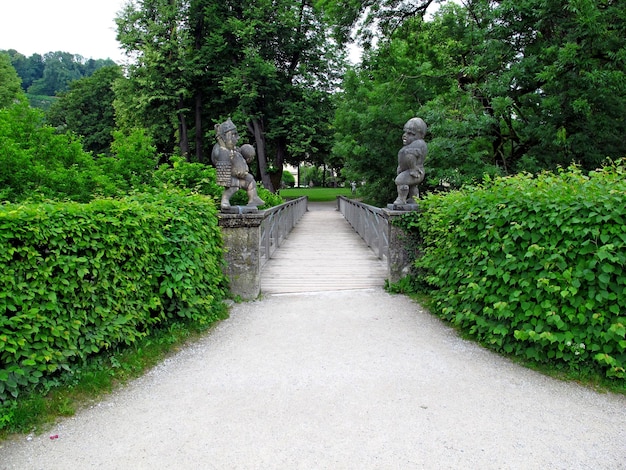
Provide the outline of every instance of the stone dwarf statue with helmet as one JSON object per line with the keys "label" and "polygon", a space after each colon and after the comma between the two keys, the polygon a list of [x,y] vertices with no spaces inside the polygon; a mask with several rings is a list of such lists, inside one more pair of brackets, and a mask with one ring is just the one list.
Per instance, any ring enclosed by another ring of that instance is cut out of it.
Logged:
{"label": "stone dwarf statue with helmet", "polygon": [[231,208],[230,199],[239,188],[244,189],[248,196],[248,203],[246,207],[256,209],[265,202],[258,197],[256,183],[253,175],[249,173],[248,163],[252,162],[256,154],[254,147],[248,143],[237,148],[239,137],[235,124],[229,119],[215,127],[218,142],[213,147],[211,157],[217,171],[217,183],[225,188],[221,200],[221,209],[227,211]]}

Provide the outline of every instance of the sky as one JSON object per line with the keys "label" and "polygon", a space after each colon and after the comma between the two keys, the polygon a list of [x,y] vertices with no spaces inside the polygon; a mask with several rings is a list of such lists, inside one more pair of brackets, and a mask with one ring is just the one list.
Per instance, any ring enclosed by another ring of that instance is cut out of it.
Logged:
{"label": "sky", "polygon": [[80,55],[87,59],[111,59],[121,64],[127,62],[116,40],[116,26],[114,20],[117,12],[121,10],[127,0],[0,0],[0,50],[14,49],[25,56],[29,56],[35,53],[42,54],[59,51]]}

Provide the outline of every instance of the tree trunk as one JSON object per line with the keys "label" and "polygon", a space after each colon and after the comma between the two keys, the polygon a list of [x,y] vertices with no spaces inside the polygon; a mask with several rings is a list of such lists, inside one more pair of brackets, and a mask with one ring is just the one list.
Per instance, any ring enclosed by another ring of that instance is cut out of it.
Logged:
{"label": "tree trunk", "polygon": [[177,109],[178,107],[178,112],[177,112],[179,124],[179,146],[182,157],[189,158],[189,147],[188,132],[187,125],[183,109],[184,109],[184,101],[182,96],[180,94]]}
{"label": "tree trunk", "polygon": [[277,144],[277,150],[274,165],[277,171],[274,175],[273,182],[274,188],[276,191],[280,189],[281,185],[284,163],[287,150],[286,146],[287,146],[285,138],[280,138]]}
{"label": "tree trunk", "polygon": [[202,93],[198,91],[195,98],[195,147],[196,158],[199,163],[204,163],[203,135],[202,130]]}
{"label": "tree trunk", "polygon": [[272,192],[275,192],[274,188],[267,170],[267,162],[264,131],[262,122],[257,118],[252,118],[248,123],[248,128],[254,136],[256,144],[257,161],[263,185],[266,189]]}

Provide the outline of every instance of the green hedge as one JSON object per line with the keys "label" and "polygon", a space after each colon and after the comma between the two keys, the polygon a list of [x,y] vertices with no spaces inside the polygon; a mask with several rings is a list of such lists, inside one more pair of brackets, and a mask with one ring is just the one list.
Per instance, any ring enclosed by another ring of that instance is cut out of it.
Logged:
{"label": "green hedge", "polygon": [[161,194],[138,195],[121,200],[96,200],[89,204],[63,203],[0,206],[0,373],[0,401],[16,396],[24,388],[45,384],[46,378],[62,369],[69,370],[89,356],[122,343],[130,344],[176,317],[209,322],[215,320],[221,309],[221,300],[227,292],[227,284],[222,273],[222,246],[214,201],[209,197],[171,192]]}
{"label": "green hedge", "polygon": [[406,216],[401,223],[420,238],[423,256],[416,261],[417,280],[430,287],[439,314],[495,349],[566,369],[603,373],[618,380],[626,378],[626,169],[622,163],[585,175],[575,168],[534,176],[526,175],[496,179],[478,188],[424,198],[421,214]]}

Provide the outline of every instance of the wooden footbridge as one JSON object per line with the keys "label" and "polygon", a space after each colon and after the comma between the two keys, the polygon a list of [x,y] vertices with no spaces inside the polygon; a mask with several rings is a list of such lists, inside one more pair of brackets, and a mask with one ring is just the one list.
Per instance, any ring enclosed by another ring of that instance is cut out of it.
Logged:
{"label": "wooden footbridge", "polygon": [[261,293],[266,294],[280,294],[325,291],[363,289],[383,286],[387,275],[387,265],[385,260],[378,257],[367,245],[337,209],[337,203],[308,203],[308,210],[281,245],[266,263],[261,272]]}
{"label": "wooden footbridge", "polygon": [[399,230],[389,220],[405,213],[378,208],[342,197],[331,203],[308,203],[306,196],[264,211],[236,214],[220,214],[219,219],[226,250],[226,273],[230,280],[231,293],[244,299],[253,299],[262,294],[277,294],[364,289],[384,286],[386,279],[394,283],[404,275],[404,270],[410,263]]}

